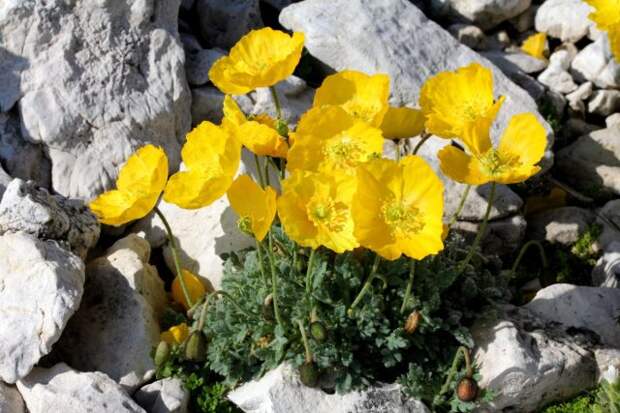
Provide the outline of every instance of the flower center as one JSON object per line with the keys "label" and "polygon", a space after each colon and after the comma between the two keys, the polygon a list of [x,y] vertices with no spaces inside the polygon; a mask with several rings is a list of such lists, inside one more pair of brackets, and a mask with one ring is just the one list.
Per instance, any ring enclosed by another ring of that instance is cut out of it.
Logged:
{"label": "flower center", "polygon": [[253,234],[252,225],[252,221],[250,217],[248,216],[243,216],[237,221],[237,225],[239,230],[243,233],[252,236]]}
{"label": "flower center", "polygon": [[368,123],[372,123],[375,114],[379,112],[380,108],[378,105],[370,105],[366,103],[364,104],[360,103],[355,100],[352,100],[347,102],[343,105],[344,109],[354,117],[362,120]]}
{"label": "flower center", "polygon": [[393,201],[384,204],[381,209],[384,220],[390,228],[392,235],[405,238],[408,238],[415,235],[421,231],[424,227],[423,217],[418,208],[411,206],[407,206],[400,202]]}
{"label": "flower center", "polygon": [[332,232],[339,232],[343,230],[346,224],[348,216],[348,208],[343,202],[335,202],[330,199],[318,199],[310,202],[307,208],[309,218],[315,226],[328,228],[327,229]]}
{"label": "flower center", "polygon": [[478,158],[485,173],[492,176],[499,175],[513,168],[519,167],[521,164],[517,156],[511,155],[503,154],[494,149],[490,149]]}
{"label": "flower center", "polygon": [[463,117],[468,121],[474,121],[479,118],[484,116],[487,109],[485,105],[481,105],[480,102],[473,100],[465,103],[462,112]]}
{"label": "flower center", "polygon": [[347,135],[346,134],[325,147],[324,152],[325,157],[340,167],[355,167],[359,162],[363,161],[366,154],[363,146]]}

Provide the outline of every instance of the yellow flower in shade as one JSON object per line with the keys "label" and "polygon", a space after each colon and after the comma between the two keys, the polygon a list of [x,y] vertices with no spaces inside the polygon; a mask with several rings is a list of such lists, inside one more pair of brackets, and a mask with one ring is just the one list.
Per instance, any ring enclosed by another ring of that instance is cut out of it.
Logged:
{"label": "yellow flower in shade", "polygon": [[361,245],[374,251],[385,259],[392,260],[399,258],[402,254],[418,260],[432,254],[436,254],[443,249],[442,235],[444,231],[443,218],[443,184],[428,164],[418,156],[406,156],[398,162],[386,159],[377,159],[359,167],[357,177],[358,186],[353,198],[352,211],[355,224],[355,234]]}
{"label": "yellow flower in shade", "polygon": [[404,107],[390,107],[384,117],[381,125],[381,129],[385,138],[395,140],[408,138],[420,135],[424,131],[425,117],[421,110]]}
{"label": "yellow flower in shade", "polygon": [[102,224],[118,226],[146,216],[155,206],[166,184],[168,176],[168,161],[165,153],[161,148],[150,145],[146,145],[137,150],[127,161],[120,171],[116,183],[116,189],[103,193],[89,204],[90,208]]}
{"label": "yellow flower in shade", "polygon": [[523,43],[521,47],[522,51],[538,59],[545,59],[545,52],[547,41],[547,33],[536,33],[536,34],[529,36]]}
{"label": "yellow flower in shade", "polygon": [[491,182],[510,184],[522,182],[538,172],[541,168],[536,165],[543,157],[547,142],[547,133],[542,125],[532,113],[526,113],[513,116],[502,137],[497,148],[493,148],[488,132],[481,132],[476,136],[472,138],[480,141],[478,146],[485,149],[480,152],[471,152],[471,155],[453,146],[446,146],[438,154],[443,173],[455,181],[475,185],[479,185]]}
{"label": "yellow flower in shade", "polygon": [[175,173],[169,180],[164,192],[164,199],[183,208],[190,209],[200,208],[210,204],[225,194],[232,182],[238,168],[240,160],[241,147],[234,134],[225,128],[220,127],[208,122],[203,122],[187,135],[187,140],[182,150],[181,155],[187,170]]}
{"label": "yellow flower in shade", "polygon": [[356,248],[358,244],[353,233],[354,226],[351,213],[352,197],[356,187],[356,178],[345,175],[336,175],[303,171],[294,171],[291,176],[283,181],[283,191],[277,202],[279,216],[284,229],[288,236],[302,246],[315,249],[322,245],[338,253]]}
{"label": "yellow flower in shade", "polygon": [[[187,270],[183,269],[182,272],[183,279],[187,288],[189,296],[193,304],[197,303],[206,293],[205,287],[201,280],[193,273]],[[187,311],[190,308],[185,298],[181,284],[178,275],[173,281],[171,288],[172,296],[174,301],[180,303]]]}
{"label": "yellow flower in shade", "polygon": [[292,74],[300,59],[304,44],[304,33],[295,33],[291,36],[281,31],[274,30],[270,28],[265,28],[258,30],[254,30],[243,37],[231,48],[229,55],[221,58],[214,63],[209,72],[209,78],[223,93],[239,95],[248,93],[256,88],[272,86],[288,77]]}
{"label": "yellow flower in shade", "polygon": [[270,187],[263,189],[257,184],[247,175],[241,175],[232,184],[227,193],[228,198],[233,209],[239,216],[239,226],[243,233],[252,234],[258,241],[262,241],[268,232],[275,217],[276,213],[276,192]]}
{"label": "yellow flower in shade", "polygon": [[381,155],[383,148],[383,137],[381,131],[352,116],[339,106],[322,106],[311,109],[303,115],[298,124],[296,131],[293,135],[294,143],[289,151],[287,169],[292,170],[298,169],[334,173],[354,174],[356,166],[370,159]]}
{"label": "yellow flower in shade", "polygon": [[160,335],[160,340],[163,341],[172,346],[175,345],[181,345],[186,340],[189,335],[189,329],[186,323],[182,323],[171,327],[166,331],[162,332]]}
{"label": "yellow flower in shade", "polygon": [[314,99],[313,106],[334,105],[340,106],[353,116],[373,126],[379,127],[389,106],[388,101],[390,90],[390,81],[388,76],[383,74],[369,75],[360,72],[347,70],[328,76],[316,92]]}
{"label": "yellow flower in shade", "polygon": [[504,96],[494,102],[492,72],[479,64],[475,63],[459,69],[455,72],[442,72],[428,79],[421,89],[420,102],[423,111],[426,117],[426,128],[428,132],[447,139],[460,138],[467,146],[472,147],[476,142],[466,142],[466,135],[472,136],[468,131],[475,126],[489,129],[497,114],[504,100]]}
{"label": "yellow flower in shade", "polygon": [[288,145],[284,139],[275,128],[275,120],[266,114],[258,115],[252,120],[248,120],[235,101],[231,96],[227,95],[224,100],[223,110],[224,112],[224,118],[222,122],[222,126],[234,133],[241,144],[257,155],[286,158],[288,150]]}
{"label": "yellow flower in shade", "polygon": [[607,32],[612,52],[616,58],[617,61],[620,62],[620,0],[584,0],[595,9],[589,16],[590,20],[594,21],[599,29]]}

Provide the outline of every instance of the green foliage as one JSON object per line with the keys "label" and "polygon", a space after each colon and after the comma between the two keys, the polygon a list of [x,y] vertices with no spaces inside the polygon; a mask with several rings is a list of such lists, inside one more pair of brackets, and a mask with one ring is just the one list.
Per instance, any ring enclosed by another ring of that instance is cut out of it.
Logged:
{"label": "green foliage", "polygon": [[557,404],[548,407],[541,411],[541,413],[590,413],[595,403],[595,399],[591,394],[586,394],[578,397],[570,401]]}
{"label": "green foliage", "polygon": [[613,383],[605,381],[602,382],[596,395],[596,400],[597,404],[593,407],[592,412],[595,413],[620,413],[620,377]]}
{"label": "green foliage", "polygon": [[[465,252],[462,240],[450,240],[448,249],[441,254],[418,263],[414,274],[413,293],[401,312],[406,286],[409,280],[411,263],[408,259],[380,262],[377,279],[353,312],[348,310],[369,274],[374,257],[371,253],[359,251],[337,255],[325,250],[316,253],[311,278],[311,294],[306,293],[307,250],[297,249],[277,227],[275,233],[275,265],[278,275],[277,298],[284,325],[278,327],[271,317],[263,317],[265,299],[271,292],[270,276],[263,276],[256,251],[252,250],[230,256],[225,265],[222,289],[229,295],[213,302],[208,311],[204,331],[209,340],[208,366],[224,378],[227,386],[257,378],[286,360],[297,368],[305,362],[305,353],[298,324],[299,320],[307,329],[311,321],[319,320],[327,329],[327,340],[319,341],[309,338],[309,350],[321,376],[321,387],[329,391],[345,392],[377,382],[402,382],[405,386],[405,392],[431,404],[443,383],[448,369],[459,345],[472,348],[473,340],[467,328],[482,307],[493,302],[508,300],[507,279],[496,275],[500,270],[497,262],[478,257],[473,261],[476,268],[470,267],[460,277],[454,269]],[[413,334],[407,334],[403,327],[408,315],[415,310],[420,312],[421,321]],[[454,396],[452,391],[435,405],[437,411],[449,411]]]}
{"label": "green foliage", "polygon": [[570,251],[577,257],[591,265],[595,265],[597,257],[592,247],[602,233],[602,226],[598,224],[592,224],[587,229],[579,238]]}

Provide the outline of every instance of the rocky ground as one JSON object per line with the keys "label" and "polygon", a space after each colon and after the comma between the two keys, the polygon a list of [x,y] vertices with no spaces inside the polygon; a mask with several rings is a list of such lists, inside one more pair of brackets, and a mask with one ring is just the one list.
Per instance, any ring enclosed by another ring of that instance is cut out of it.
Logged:
{"label": "rocky ground", "polygon": [[[152,216],[120,230],[101,228],[83,203],[113,184],[119,166],[135,149],[148,142],[164,147],[169,157],[171,172],[178,167],[180,147],[190,127],[204,120],[220,121],[223,96],[208,80],[210,65],[250,29],[267,25],[305,32],[307,53],[297,74],[278,86],[286,119],[292,123],[312,104],[313,91],[326,72],[345,69],[387,73],[392,80],[391,104],[416,106],[421,83],[432,74],[477,61],[493,69],[497,93],[507,97],[494,131],[500,131],[514,113],[536,112],[550,133],[544,173],[529,188],[500,186],[485,239],[485,251],[512,255],[526,240],[536,239],[558,248],[572,249],[587,236],[587,277],[581,279],[529,280],[522,292],[534,298],[522,306],[509,306],[481,316],[473,329],[477,345],[475,355],[483,377],[481,385],[498,393],[488,411],[528,412],[595,386],[604,371],[620,364],[620,128],[620,65],[611,55],[607,39],[588,18],[590,8],[579,0],[426,1],[388,0],[245,0],[45,1],[14,0],[0,3],[0,386],[0,412],[187,412],[188,393],[177,379],[155,380],[151,350],[159,340],[159,321],[167,301],[164,281],[173,267],[161,220]],[[240,387],[229,397],[246,412],[331,411],[426,412],[427,408],[415,400],[403,400],[396,384],[345,395],[329,395],[300,385],[285,365],[256,382]],[[211,206],[191,211],[160,202],[180,244],[183,266],[219,285],[222,272],[222,254],[252,245],[240,232],[224,197]],[[487,207],[488,188],[483,186],[470,195],[457,226],[474,235]],[[260,89],[238,100],[246,113],[275,112],[269,91]],[[535,32],[548,33],[548,59],[537,59],[519,50],[522,41]],[[447,218],[455,211],[464,186],[445,179]],[[431,139],[421,153],[439,171],[435,154],[442,143]]]}

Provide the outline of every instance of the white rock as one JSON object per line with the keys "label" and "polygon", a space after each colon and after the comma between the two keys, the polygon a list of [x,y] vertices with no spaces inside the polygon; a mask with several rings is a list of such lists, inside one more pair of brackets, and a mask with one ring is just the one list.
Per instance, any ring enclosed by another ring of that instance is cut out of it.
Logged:
{"label": "white rock", "polygon": [[10,183],[12,179],[0,165],[0,200],[3,195],[6,188]]}
{"label": "white rock", "polygon": [[[284,9],[280,15],[280,22],[288,29],[304,32],[306,39],[306,46],[311,54],[335,70],[354,69],[369,73],[386,73],[391,76],[392,88],[391,104],[402,106],[416,107],[421,86],[430,77],[440,71],[452,70],[473,62],[479,62],[493,70],[496,95],[505,95],[507,98],[492,132],[493,138],[497,141],[512,115],[524,112],[538,113],[536,103],[527,93],[509,80],[502,72],[481,56],[460,43],[435,23],[429,20],[414,6],[406,0],[307,0],[300,3],[295,3]],[[540,120],[549,132],[549,145],[553,141],[550,126],[538,115]],[[552,154],[547,150],[545,166],[549,164]],[[462,3],[478,3],[467,0]]]}
{"label": "white rock", "polygon": [[456,20],[463,20],[474,23],[483,29],[489,29],[504,21],[516,16],[520,14],[530,7],[531,0],[431,0],[431,8],[443,15],[447,15]]}
{"label": "white rock", "polygon": [[565,328],[584,329],[589,330],[596,334],[603,345],[613,348],[620,348],[620,325],[616,320],[620,311],[620,289],[577,286],[568,284],[554,284],[544,289],[539,291],[533,300],[525,306],[534,314],[541,319],[562,324]]}
{"label": "white rock", "polygon": [[615,241],[608,246],[601,257],[600,257],[592,271],[592,277],[593,285],[602,287],[615,288],[620,288],[620,241]]}
{"label": "white rock", "polygon": [[595,217],[594,213],[586,209],[569,206],[550,210],[540,213],[528,218],[528,231],[532,239],[545,240],[551,243],[557,243],[568,246],[572,246],[594,221]]}
{"label": "white rock", "polygon": [[291,366],[286,364],[269,372],[259,380],[247,383],[229,393],[228,398],[246,413],[314,413],[325,412],[336,413],[359,412],[422,413],[430,412],[422,403],[416,400],[408,399],[403,400],[399,384],[384,385],[370,388],[365,391],[354,391],[344,394],[327,394],[320,390],[308,387],[302,384]]}
{"label": "white rock", "polygon": [[619,127],[620,125],[620,113],[616,113],[611,115],[606,118],[606,124],[607,128]]}
{"label": "white rock", "polygon": [[190,85],[200,86],[210,82],[208,74],[211,67],[215,61],[225,55],[225,51],[217,48],[212,49],[202,49],[186,53],[186,60],[185,64],[187,80]]}
{"label": "white rock", "polygon": [[565,124],[564,133],[565,137],[571,141],[575,140],[580,137],[598,130],[602,129],[600,125],[596,124],[590,124],[583,120],[576,117],[572,117],[567,120]]}
{"label": "white rock", "polygon": [[148,381],[154,374],[155,366],[150,354],[159,341],[160,330],[158,321],[167,303],[163,282],[159,277],[156,268],[148,264],[150,249],[147,241],[133,234],[113,245],[104,255],[89,262],[86,268],[87,277],[84,296],[79,310],[71,320],[57,347],[64,360],[81,371],[102,371],[128,390],[133,390]]}
{"label": "white rock", "polygon": [[615,113],[620,112],[620,91],[616,90],[595,90],[588,104],[588,112],[604,116],[608,116]]}
{"label": "white rock", "polygon": [[298,0],[264,0],[264,2],[279,10],[280,10]]}
{"label": "white rock", "polygon": [[100,413],[146,413],[123,390],[116,382],[103,373],[98,372],[86,373],[73,370],[63,362],[49,369],[35,368],[30,375],[19,381],[17,385],[30,413],[48,413],[52,412],[73,413],[95,412]]}
{"label": "white rock", "polygon": [[0,380],[0,412],[5,413],[26,413],[25,406],[22,398],[17,389],[13,387],[3,383]]}
{"label": "white rock", "polygon": [[559,93],[567,94],[576,90],[578,86],[574,81],[571,75],[567,70],[563,69],[561,64],[551,62],[547,68],[537,78],[539,82],[547,86],[552,90]]}
{"label": "white rock", "polygon": [[483,31],[477,26],[468,24],[459,23],[448,26],[448,31],[463,44],[475,50],[484,50],[488,45],[488,41]]}
{"label": "white rock", "polygon": [[593,92],[593,86],[592,82],[587,82],[580,85],[577,89],[566,96],[570,108],[578,112],[585,112],[585,106],[584,101],[590,98]]}
{"label": "white rock", "polygon": [[498,51],[482,53],[483,56],[488,59],[510,77],[509,73],[514,72],[518,69],[523,72],[529,74],[541,72],[543,70],[548,66],[548,62],[544,60],[536,58],[527,54],[520,52],[515,52],[509,53]]}
{"label": "white rock", "polygon": [[569,334],[552,323],[546,323],[538,319],[525,309],[508,307],[495,314],[487,313],[473,326],[472,331],[476,344],[475,357],[482,379],[479,383],[481,387],[494,391],[496,396],[488,405],[486,411],[498,412],[505,411],[532,412],[553,401],[567,399],[595,385],[598,373],[597,364],[590,350],[584,347],[592,346],[587,337],[575,333]]}
{"label": "white rock", "polygon": [[[177,35],[179,0],[105,1],[87,1],[67,2],[63,0],[37,1],[19,1],[3,2],[0,18],[0,36],[3,46],[2,69],[12,73],[0,76],[0,87],[4,96],[18,98],[24,139],[42,144],[52,164],[52,188],[65,196],[89,198],[112,185],[119,167],[136,148],[148,143],[153,143],[164,147],[170,159],[171,171],[178,165],[180,144],[190,125],[190,97],[184,74],[184,54]],[[4,104],[9,107],[13,104],[5,98]]]}
{"label": "white rock", "polygon": [[188,390],[184,386],[182,381],[177,378],[166,378],[147,385],[138,390],[134,395],[135,401],[149,413],[186,413],[190,395]]}
{"label": "white rock", "polygon": [[259,28],[263,26],[259,5],[259,0],[197,0],[196,5],[202,37],[208,41],[210,45],[227,49],[231,47],[244,35],[251,30]]}
{"label": "white rock", "polygon": [[535,25],[537,32],[546,32],[549,36],[573,43],[578,41],[589,33],[594,23],[587,18],[592,10],[590,6],[581,0],[546,0],[538,9],[535,20]]}
{"label": "white rock", "polygon": [[61,334],[69,319],[78,308],[83,291],[84,279],[84,265],[78,257],[59,246],[56,242],[38,240],[27,233],[8,233],[0,237],[0,306],[0,379],[8,383],[13,383],[28,374],[41,357],[49,353]]}
{"label": "white rock", "polygon": [[203,121],[211,121],[209,122],[219,123],[223,115],[223,110],[224,94],[215,87],[213,86],[205,86],[192,89],[192,105],[191,109],[192,119],[192,124],[196,125]]}
{"label": "white rock", "polygon": [[609,249],[614,242],[620,242],[620,199],[616,199],[608,202],[601,208],[597,212],[597,218],[596,223],[602,228],[602,232],[599,237],[594,246],[597,251],[603,252]]}
{"label": "white rock", "polygon": [[569,70],[572,60],[576,55],[576,50],[574,54],[570,51],[566,49],[560,49],[551,54],[549,60],[550,64],[555,64],[559,66],[564,70]]}
{"label": "white rock", "polygon": [[620,138],[620,126],[599,130],[583,136],[569,146],[562,149],[557,153],[556,164],[559,171],[564,174],[564,178],[579,187],[594,190],[601,190],[620,194]]}
{"label": "white rock", "polygon": [[620,88],[620,64],[615,59],[609,46],[609,42],[607,36],[600,36],[596,41],[588,45],[576,55],[572,62],[572,70],[575,74],[578,80],[584,79],[591,81],[600,88]]}
{"label": "white rock", "polygon": [[535,17],[539,6],[532,5],[520,15],[516,16],[509,21],[514,28],[521,33],[526,32],[534,27],[535,21]]}
{"label": "white rock", "polygon": [[37,188],[33,182],[25,182],[20,179],[14,179],[7,187],[0,203],[0,233],[24,231],[40,239],[49,239],[61,242],[84,260],[89,249],[95,245],[100,236],[100,226],[96,218],[82,201],[67,199],[59,195],[51,195],[47,190]]}

